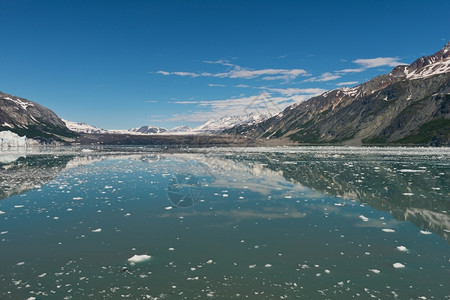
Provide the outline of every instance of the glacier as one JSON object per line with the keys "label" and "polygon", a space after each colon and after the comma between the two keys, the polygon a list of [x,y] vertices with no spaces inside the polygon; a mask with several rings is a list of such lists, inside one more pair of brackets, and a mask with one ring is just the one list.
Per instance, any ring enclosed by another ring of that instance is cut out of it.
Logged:
{"label": "glacier", "polygon": [[0,149],[11,148],[26,148],[28,145],[28,141],[26,136],[22,137],[10,131],[0,131]]}

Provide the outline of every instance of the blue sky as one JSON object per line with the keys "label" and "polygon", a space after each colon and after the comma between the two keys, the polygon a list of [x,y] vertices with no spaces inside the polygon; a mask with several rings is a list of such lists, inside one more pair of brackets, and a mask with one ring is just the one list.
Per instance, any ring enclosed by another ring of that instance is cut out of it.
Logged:
{"label": "blue sky", "polygon": [[63,118],[87,123],[107,129],[125,129],[147,125],[155,125],[169,128],[180,125],[196,126],[210,118],[253,111],[258,103],[270,97],[271,109],[280,109],[325,91],[343,86],[352,86],[389,71],[397,64],[410,63],[416,58],[436,52],[450,39],[450,1],[245,1],[221,0],[201,1],[135,1],[0,0],[0,91],[29,99],[50,108]]}

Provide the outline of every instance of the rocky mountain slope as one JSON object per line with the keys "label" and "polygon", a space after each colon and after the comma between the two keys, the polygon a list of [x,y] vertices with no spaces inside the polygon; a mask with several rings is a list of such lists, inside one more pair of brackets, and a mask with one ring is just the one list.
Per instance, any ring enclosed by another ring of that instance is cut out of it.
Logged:
{"label": "rocky mountain slope", "polygon": [[22,136],[26,136],[30,138],[36,139],[42,142],[63,141],[67,141],[77,135],[68,129],[63,121],[52,111],[32,101],[0,92],[0,131],[10,131]]}
{"label": "rocky mountain slope", "polygon": [[267,120],[253,126],[242,125],[223,131],[227,133],[233,133],[269,139],[287,138],[302,143],[324,143],[365,144],[401,144],[450,145],[450,41],[444,48],[433,55],[420,58],[409,65],[399,66],[393,69],[389,74],[378,76],[367,82],[352,88],[343,88],[330,91],[301,103],[289,107],[279,114]]}

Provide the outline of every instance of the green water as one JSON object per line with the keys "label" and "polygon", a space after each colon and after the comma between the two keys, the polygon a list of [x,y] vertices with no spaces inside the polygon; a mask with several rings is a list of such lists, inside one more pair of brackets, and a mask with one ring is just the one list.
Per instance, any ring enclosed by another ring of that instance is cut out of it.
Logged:
{"label": "green water", "polygon": [[[246,299],[449,299],[450,292],[450,149],[302,147],[298,148],[223,149],[174,150],[145,148],[103,148],[85,152],[74,148],[26,153],[20,155],[0,153],[0,299]],[[135,255],[146,255],[151,258],[134,263],[128,260]]]}

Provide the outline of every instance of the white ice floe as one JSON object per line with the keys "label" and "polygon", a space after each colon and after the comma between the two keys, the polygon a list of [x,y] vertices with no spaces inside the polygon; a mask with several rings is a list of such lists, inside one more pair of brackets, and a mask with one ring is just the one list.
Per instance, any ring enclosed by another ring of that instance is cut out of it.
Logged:
{"label": "white ice floe", "polygon": [[249,265],[249,269],[250,267],[251,269],[256,267],[256,264],[252,264],[254,265]]}
{"label": "white ice floe", "polygon": [[76,200],[81,200],[84,198],[80,197],[74,197],[71,199]]}
{"label": "white ice floe", "polygon": [[174,207],[170,206],[168,206],[164,208],[166,209],[164,210],[170,210]]}
{"label": "white ice floe", "polygon": [[5,214],[5,212],[4,211],[0,211],[0,215]]}
{"label": "white ice floe", "polygon": [[96,228],[98,229],[91,230],[91,232],[97,233],[102,231],[102,229],[100,228]]}
{"label": "white ice floe", "polygon": [[151,256],[144,254],[140,255],[135,255],[128,259],[128,262],[133,265],[137,263],[139,263],[147,261],[151,258]]}
{"label": "white ice floe", "polygon": [[398,263],[394,263],[393,266],[395,268],[403,268],[406,266],[404,264],[397,262]]}
{"label": "white ice floe", "polygon": [[379,274],[380,272],[380,270],[376,269],[369,269],[369,271],[374,272],[372,273]]}
{"label": "white ice floe", "polygon": [[212,264],[213,263],[213,259],[212,261],[211,259],[206,262],[208,264]]}
{"label": "white ice floe", "polygon": [[268,268],[272,267],[272,265],[270,264],[266,264],[265,267]]}
{"label": "white ice floe", "polygon": [[390,233],[394,233],[395,231],[395,230],[387,228],[383,228],[382,231],[385,232]]}
{"label": "white ice floe", "polygon": [[40,278],[42,278],[46,276],[47,274],[48,273],[43,273],[37,276]]}
{"label": "white ice floe", "polygon": [[405,196],[412,196],[415,194],[413,193],[405,192],[407,193],[401,193]]}
{"label": "white ice floe", "polygon": [[398,246],[395,248],[399,251],[405,252],[409,250],[404,246]]}
{"label": "white ice floe", "polygon": [[420,230],[420,233],[426,235],[432,234],[432,232],[423,230]]}
{"label": "white ice floe", "polygon": [[359,217],[362,221],[367,222],[368,222],[369,219],[366,217],[362,215],[359,216]]}

